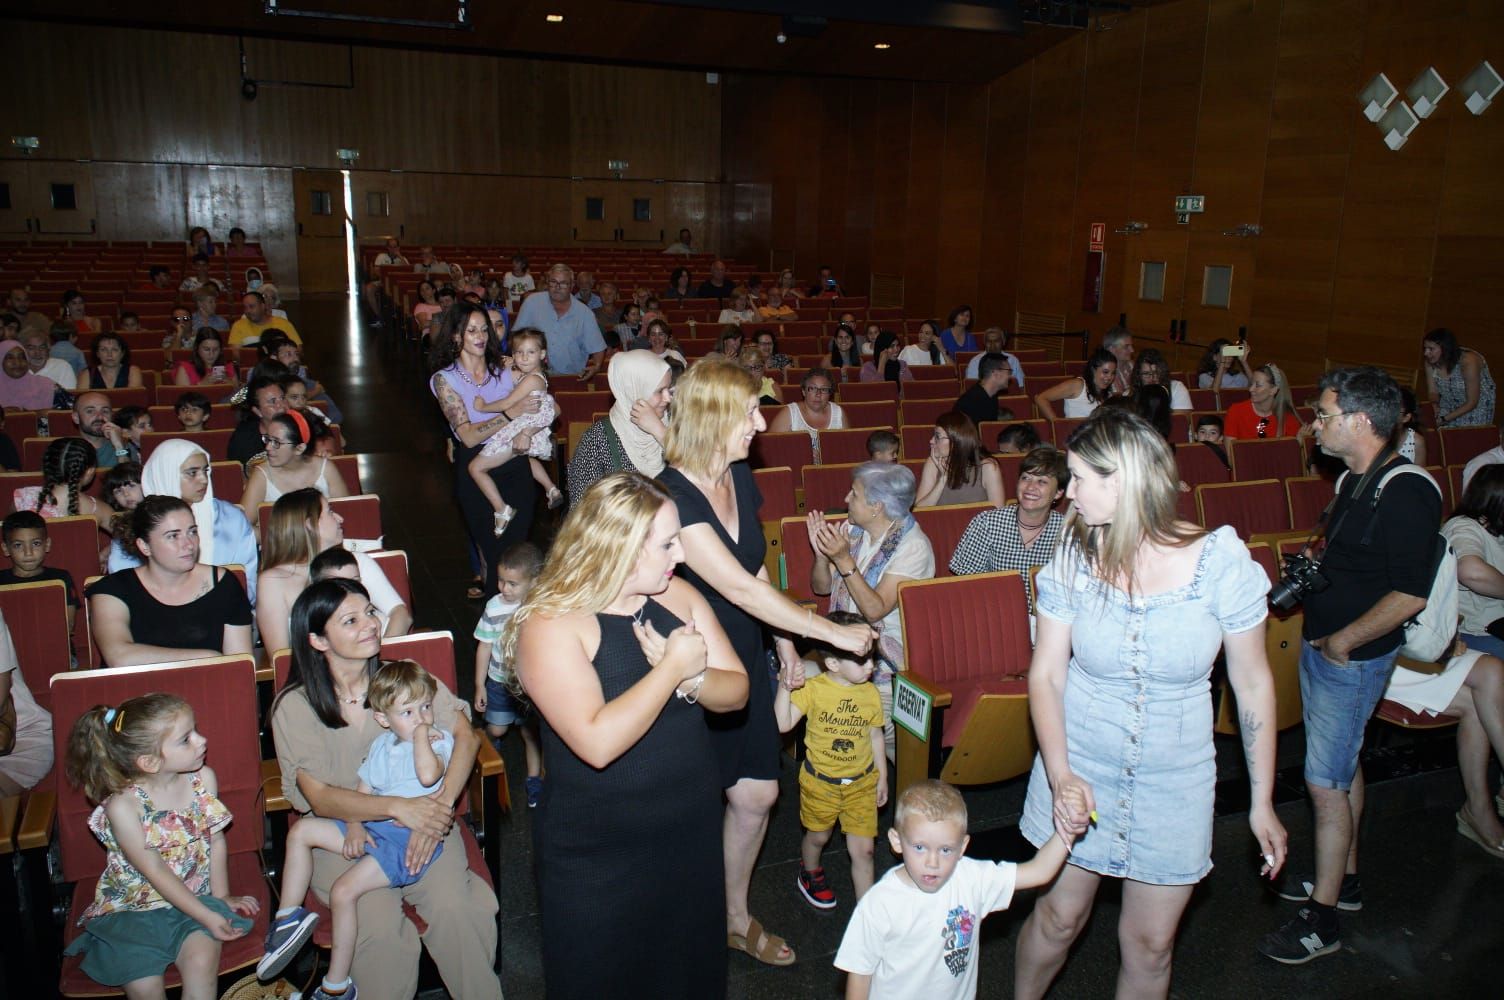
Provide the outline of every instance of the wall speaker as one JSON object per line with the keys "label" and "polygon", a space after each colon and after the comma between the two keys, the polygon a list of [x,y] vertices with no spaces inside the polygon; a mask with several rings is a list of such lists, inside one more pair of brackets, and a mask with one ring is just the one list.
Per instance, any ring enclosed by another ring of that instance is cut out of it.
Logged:
{"label": "wall speaker", "polygon": [[1383,72],[1377,74],[1358,95],[1358,101],[1368,119],[1374,122],[1378,122],[1399,93]]}

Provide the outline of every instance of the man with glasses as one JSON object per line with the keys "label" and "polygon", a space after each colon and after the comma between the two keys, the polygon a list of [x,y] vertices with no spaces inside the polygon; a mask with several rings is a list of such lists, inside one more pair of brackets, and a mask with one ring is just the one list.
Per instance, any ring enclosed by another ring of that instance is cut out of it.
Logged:
{"label": "man with glasses", "polygon": [[1362,897],[1356,866],[1356,836],[1364,800],[1364,782],[1359,760],[1366,723],[1384,693],[1403,637],[1403,624],[1424,609],[1431,582],[1435,537],[1441,514],[1440,489],[1425,475],[1399,474],[1378,492],[1385,470],[1404,463],[1390,442],[1401,413],[1401,392],[1391,377],[1379,368],[1363,367],[1329,371],[1319,383],[1321,391],[1312,425],[1320,450],[1347,466],[1335,500],[1311,549],[1327,586],[1305,589],[1300,679],[1306,743],[1305,780],[1315,813],[1315,875],[1289,876],[1278,890],[1280,897],[1303,903],[1295,916],[1260,942],[1259,952],[1281,963],[1300,964],[1341,949],[1336,911],[1361,909]]}
{"label": "man with glasses", "polygon": [[72,367],[63,359],[51,357],[51,337],[48,329],[28,328],[23,324],[19,340],[26,354],[28,364],[33,373],[49,378],[60,388],[71,393],[76,389],[77,376]]}
{"label": "man with glasses", "polygon": [[227,448],[227,457],[245,465],[264,451],[264,438],[272,432],[268,422],[286,411],[287,407],[283,390],[274,378],[267,376],[258,376],[252,380],[248,388],[243,412],[240,421],[232,435]]}
{"label": "man with glasses", "polygon": [[551,372],[591,378],[598,372],[606,349],[594,312],[574,295],[574,271],[560,262],[547,271],[546,294],[530,296],[524,299],[512,332],[530,328],[542,331],[547,338],[547,362]]}

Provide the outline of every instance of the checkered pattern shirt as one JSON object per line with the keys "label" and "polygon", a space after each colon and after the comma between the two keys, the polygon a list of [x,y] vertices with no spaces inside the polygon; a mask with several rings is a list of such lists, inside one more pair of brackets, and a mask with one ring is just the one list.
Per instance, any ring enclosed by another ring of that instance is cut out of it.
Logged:
{"label": "checkered pattern shirt", "polygon": [[1002,508],[986,510],[976,516],[965,530],[950,560],[949,570],[957,576],[1013,570],[1022,574],[1030,615],[1034,612],[1033,586],[1029,571],[1032,567],[1047,565],[1053,557],[1064,521],[1061,512],[1051,510],[1043,528],[1030,546],[1025,548],[1018,529],[1016,503]]}

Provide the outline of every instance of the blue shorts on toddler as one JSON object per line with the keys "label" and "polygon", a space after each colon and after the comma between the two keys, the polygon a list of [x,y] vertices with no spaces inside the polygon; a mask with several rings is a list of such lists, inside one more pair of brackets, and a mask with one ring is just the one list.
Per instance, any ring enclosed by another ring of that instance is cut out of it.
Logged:
{"label": "blue shorts on toddler", "polygon": [[[438,844],[429,860],[415,873],[408,873],[405,858],[411,831],[391,820],[380,820],[363,824],[368,838],[365,856],[375,858],[391,887],[403,887],[417,882],[440,855],[443,848],[442,841]],[[349,827],[343,820],[332,820],[344,834]]]}

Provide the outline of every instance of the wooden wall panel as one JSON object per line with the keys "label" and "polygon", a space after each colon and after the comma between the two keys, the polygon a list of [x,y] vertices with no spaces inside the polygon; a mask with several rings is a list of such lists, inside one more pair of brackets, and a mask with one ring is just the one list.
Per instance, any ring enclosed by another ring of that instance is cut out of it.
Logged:
{"label": "wooden wall panel", "polygon": [[978,291],[975,303],[974,326],[982,329],[994,325],[1011,329],[1017,300],[1020,239],[1024,199],[1022,177],[1029,144],[1032,79],[1032,64],[996,80],[989,88],[981,255],[978,262]]}
{"label": "wooden wall panel", "polygon": [[1074,290],[1079,293],[1079,279],[1073,283],[1070,276],[1081,272],[1070,259],[1072,222],[1076,189],[1084,89],[1083,82],[1086,47],[1080,36],[1034,59],[1035,75],[1031,102],[1029,147],[1024,161],[1024,194],[1017,308],[1022,311],[1065,315]]}
{"label": "wooden wall panel", "polygon": [[937,288],[936,262],[939,247],[940,205],[946,196],[942,186],[946,124],[944,112],[947,88],[937,84],[915,84],[908,119],[911,148],[907,185],[907,210],[904,225],[906,305],[912,303],[911,315],[933,315],[942,307],[936,296]]}
{"label": "wooden wall panel", "polygon": [[944,145],[938,156],[941,168],[938,204],[935,312],[942,321],[950,310],[963,303],[975,306],[978,290],[978,263],[982,250],[982,209],[985,190],[989,91],[985,88],[952,88],[946,93]]}
{"label": "wooden wall panel", "polygon": [[871,271],[877,274],[902,276],[908,273],[910,259],[906,242],[906,220],[909,204],[909,175],[916,155],[922,158],[928,153],[916,148],[910,124],[913,99],[913,86],[898,81],[886,81],[866,89],[867,97],[875,105],[881,125],[871,136],[870,155],[873,159],[873,241],[871,253]]}

